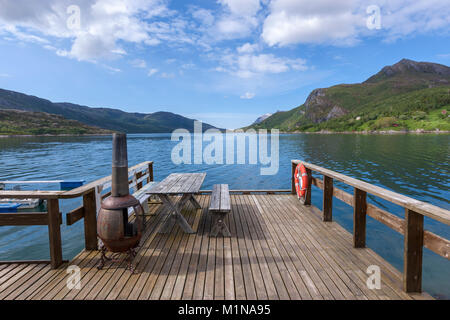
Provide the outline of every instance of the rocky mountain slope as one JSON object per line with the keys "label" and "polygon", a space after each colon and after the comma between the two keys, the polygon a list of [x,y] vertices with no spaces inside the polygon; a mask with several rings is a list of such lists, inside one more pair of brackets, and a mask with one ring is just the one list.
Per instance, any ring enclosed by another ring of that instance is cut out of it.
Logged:
{"label": "rocky mountain slope", "polygon": [[379,72],[362,83],[356,84],[344,84],[313,90],[303,105],[286,112],[278,112],[260,123],[251,126],[255,128],[276,128],[286,131],[356,131],[389,129],[398,130],[415,130],[419,129],[430,130],[450,130],[450,120],[446,114],[450,109],[450,67],[438,64],[404,59],[396,64],[385,67]]}
{"label": "rocky mountain slope", "polygon": [[[89,126],[93,126],[109,130],[131,133],[168,133],[179,128],[183,128],[193,132],[194,120],[169,112],[158,112],[146,114],[142,113],[129,113],[117,109],[105,108],[93,108],[70,103],[53,103],[51,101],[17,92],[0,89],[0,109],[11,109],[36,112],[43,112],[51,114],[59,115],[65,118],[78,121]],[[213,127],[213,126],[203,123],[203,131]]]}
{"label": "rocky mountain slope", "polygon": [[112,131],[86,125],[74,120],[68,120],[61,116],[42,112],[35,112],[9,109],[0,110],[0,135],[48,135],[69,134],[73,135],[84,134],[111,134]]}

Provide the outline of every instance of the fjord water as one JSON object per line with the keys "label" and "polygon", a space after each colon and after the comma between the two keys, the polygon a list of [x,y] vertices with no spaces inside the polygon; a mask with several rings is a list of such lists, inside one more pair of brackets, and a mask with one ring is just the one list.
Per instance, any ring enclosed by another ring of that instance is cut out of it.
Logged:
{"label": "fjord water", "polygon": [[[231,189],[289,189],[291,170],[290,159],[304,160],[450,210],[450,135],[350,135],[336,134],[324,135],[312,134],[280,135],[279,172],[272,176],[260,176],[260,165],[241,164],[229,165],[175,165],[171,160],[172,148],[178,143],[170,139],[170,134],[128,135],[129,166],[148,160],[154,161],[155,180],[160,181],[173,172],[207,172],[202,189],[211,189],[214,183],[228,183]],[[88,182],[111,174],[111,136],[83,136],[79,137],[50,137],[0,138],[0,180],[35,180],[82,179]],[[0,227],[0,260],[49,259],[47,227],[33,226],[29,227]],[[367,245],[402,272],[403,269],[403,236],[369,217],[367,224]],[[423,289],[436,297],[450,299],[450,261],[424,248],[423,271]],[[84,248],[83,221],[71,226],[62,225],[62,239],[64,259],[70,259]],[[352,208],[334,198],[333,219],[352,232]],[[450,227],[425,217],[425,228],[450,240]],[[369,195],[369,201],[394,214],[404,218],[404,209]],[[60,205],[63,215],[80,204],[80,199],[62,200]],[[321,209],[321,191],[314,187],[312,200],[314,205]],[[351,188],[336,182],[337,186],[351,192]],[[55,188],[43,185],[41,189]]]}

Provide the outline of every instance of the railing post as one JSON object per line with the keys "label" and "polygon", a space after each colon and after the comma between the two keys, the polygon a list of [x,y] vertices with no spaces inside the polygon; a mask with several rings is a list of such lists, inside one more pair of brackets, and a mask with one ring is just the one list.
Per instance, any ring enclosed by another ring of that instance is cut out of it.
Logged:
{"label": "railing post", "polygon": [[97,226],[96,213],[97,215],[96,205],[95,188],[91,191],[83,195],[84,219],[85,246],[86,250],[98,250],[97,231]]}
{"label": "railing post", "polygon": [[48,224],[49,242],[50,252],[51,266],[55,269],[62,264],[62,248],[60,227],[61,221],[59,207],[59,199],[47,199],[48,220]]}
{"label": "railing post", "polygon": [[295,184],[295,180],[294,177],[295,171],[297,164],[295,162],[291,161],[291,192],[292,194],[296,194]]}
{"label": "railing post", "polygon": [[332,214],[333,192],[333,179],[329,177],[324,175],[323,178],[324,185],[323,194],[323,221],[326,222],[332,221]]}
{"label": "railing post", "polygon": [[354,210],[353,219],[353,244],[355,248],[364,248],[366,240],[366,226],[367,196],[366,192],[356,188],[354,188],[353,206]]}
{"label": "railing post", "polygon": [[405,223],[404,246],[404,261],[403,284],[404,292],[421,292],[422,278],[422,262],[423,250],[424,230],[423,226],[424,220],[424,216],[411,210],[405,209]]}
{"label": "railing post", "polygon": [[306,171],[308,178],[308,186],[306,191],[304,205],[311,205],[311,199],[312,181],[312,173],[311,169],[307,168],[306,167]]}
{"label": "railing post", "polygon": [[148,177],[147,182],[151,182],[154,181],[153,163],[154,162],[150,162],[148,165],[149,175],[149,179]]}
{"label": "railing post", "polygon": [[[136,173],[136,181],[138,181],[143,175],[141,171],[140,171]],[[143,182],[139,182],[138,184],[137,182],[136,189],[136,190],[140,190],[143,186]]]}

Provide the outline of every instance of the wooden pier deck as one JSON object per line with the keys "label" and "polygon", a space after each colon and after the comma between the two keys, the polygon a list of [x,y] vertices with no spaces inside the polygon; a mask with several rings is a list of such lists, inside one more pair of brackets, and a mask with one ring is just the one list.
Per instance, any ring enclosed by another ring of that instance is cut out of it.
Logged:
{"label": "wooden pier deck", "polygon": [[[151,205],[151,211],[154,215],[150,216],[134,263],[137,267],[136,275],[125,269],[125,264],[107,264],[103,271],[96,268],[100,255],[99,251],[83,251],[71,261],[53,270],[49,264],[0,264],[0,300],[23,299],[39,300],[80,299],[114,300],[119,299],[316,299],[427,299],[432,297],[425,293],[406,294],[402,289],[402,274],[369,248],[353,248],[352,235],[335,222],[322,222],[321,213],[316,207],[301,205],[295,196],[290,194],[258,195],[237,195],[231,194],[232,210],[226,221],[232,234],[231,238],[209,237],[212,216],[208,213],[209,195],[201,195],[197,197],[203,209],[195,211],[190,203],[182,212],[197,233],[187,235],[175,225],[169,234],[161,234],[157,232],[165,217],[159,205]],[[366,282],[369,276],[366,272],[369,265],[378,265],[381,270],[381,289],[368,289]],[[80,289],[68,289],[67,282],[70,276],[67,272],[68,265],[77,265],[81,270]]]}

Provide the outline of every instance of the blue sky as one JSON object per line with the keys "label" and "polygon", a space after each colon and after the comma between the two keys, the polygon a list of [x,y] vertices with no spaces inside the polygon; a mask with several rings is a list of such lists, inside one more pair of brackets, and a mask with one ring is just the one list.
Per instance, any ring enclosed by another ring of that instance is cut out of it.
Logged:
{"label": "blue sky", "polygon": [[343,83],[353,83],[363,81],[386,65],[393,64],[404,58],[450,65],[450,8],[448,0],[370,0],[314,0],[212,0],[208,1],[124,0],[0,0],[0,87],[42,97],[57,102],[65,101],[96,107],[110,107],[132,112],[170,111],[201,120],[220,127],[235,128],[247,125],[263,114],[292,108],[302,104],[312,89]]}

